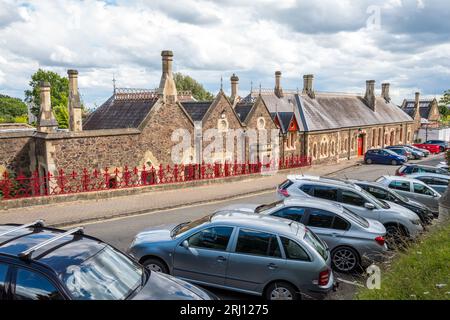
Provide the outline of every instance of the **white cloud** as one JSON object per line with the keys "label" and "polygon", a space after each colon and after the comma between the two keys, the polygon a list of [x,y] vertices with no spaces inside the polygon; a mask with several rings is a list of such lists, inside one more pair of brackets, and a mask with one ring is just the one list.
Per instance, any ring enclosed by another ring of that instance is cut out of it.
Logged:
{"label": "white cloud", "polygon": [[[175,70],[190,74],[213,91],[218,91],[221,75],[226,81],[234,71],[241,77],[241,90],[248,90],[252,81],[254,86],[272,87],[274,70],[283,70],[283,87],[295,89],[302,86],[302,74],[313,72],[316,76],[316,89],[363,92],[366,79],[372,78],[378,81],[390,81],[398,103],[406,95],[411,95],[419,88],[426,94],[442,93],[450,81],[448,16],[443,9],[448,3],[444,0],[418,0],[339,1],[324,0],[312,2],[289,0],[225,0],[221,1],[205,0],[117,0],[113,1],[79,0],[0,0],[0,91],[22,96],[31,75],[39,67],[53,70],[63,75],[69,67],[80,70],[80,88],[88,105],[101,104],[112,92],[112,74],[116,75],[119,86],[152,88],[158,85],[160,74],[160,52],[166,48],[175,52]],[[367,10],[372,4],[381,7],[381,29],[377,30],[366,29]]]}

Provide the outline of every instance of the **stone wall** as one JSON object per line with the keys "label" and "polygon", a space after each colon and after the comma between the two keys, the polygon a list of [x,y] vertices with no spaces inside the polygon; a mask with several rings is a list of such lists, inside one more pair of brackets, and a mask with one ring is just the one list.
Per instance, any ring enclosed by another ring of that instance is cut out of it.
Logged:
{"label": "stone wall", "polygon": [[14,135],[8,134],[8,135],[0,133],[0,175],[4,173],[6,170],[18,173],[18,172],[29,173],[31,164],[30,156],[32,139],[29,135],[20,135],[22,134]]}

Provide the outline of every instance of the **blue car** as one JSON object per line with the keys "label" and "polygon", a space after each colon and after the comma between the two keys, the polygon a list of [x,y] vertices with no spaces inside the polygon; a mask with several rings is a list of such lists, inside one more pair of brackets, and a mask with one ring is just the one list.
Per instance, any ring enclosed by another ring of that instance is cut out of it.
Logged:
{"label": "blue car", "polygon": [[408,161],[407,157],[398,154],[388,149],[373,149],[367,151],[364,158],[365,163],[370,164],[389,164],[396,165],[403,164]]}

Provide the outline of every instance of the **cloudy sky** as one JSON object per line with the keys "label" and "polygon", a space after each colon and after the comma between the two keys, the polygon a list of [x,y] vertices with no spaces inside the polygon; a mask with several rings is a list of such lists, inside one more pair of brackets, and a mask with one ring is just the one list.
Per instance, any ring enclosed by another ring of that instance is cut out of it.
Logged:
{"label": "cloudy sky", "polygon": [[229,76],[235,72],[240,78],[240,92],[243,96],[252,87],[274,88],[274,70],[283,71],[283,88],[288,89],[302,88],[302,74],[314,73],[316,90],[363,93],[366,79],[376,79],[378,90],[384,80],[390,82],[395,102],[400,103],[404,97],[412,97],[417,90],[428,96],[438,96],[450,86],[450,13],[448,0],[363,0],[359,1],[309,0],[102,0],[42,0],[36,1],[14,0],[0,0],[0,92],[22,98],[31,76],[39,67],[65,75],[68,68],[77,68],[80,73],[80,87],[85,103],[91,107],[101,104],[112,92],[112,79],[114,73],[119,87],[152,88],[158,86],[160,75],[160,51],[166,49],[173,50],[175,55],[174,69],[194,77],[215,93],[220,89],[220,77],[224,77],[224,89],[229,92]]}

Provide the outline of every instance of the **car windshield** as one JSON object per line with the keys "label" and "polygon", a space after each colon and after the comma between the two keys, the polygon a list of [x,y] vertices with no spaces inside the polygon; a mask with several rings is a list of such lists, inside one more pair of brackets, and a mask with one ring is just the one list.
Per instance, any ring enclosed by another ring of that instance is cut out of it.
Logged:
{"label": "car windshield", "polygon": [[368,228],[369,226],[369,222],[364,218],[356,214],[350,210],[346,208],[343,208],[343,212],[346,217],[356,223],[365,228]]}
{"label": "car windshield", "polygon": [[142,267],[126,256],[113,248],[107,246],[94,255],[77,265],[68,265],[63,272],[59,274],[59,278],[65,284],[74,300],[124,300],[142,286],[146,276]]}
{"label": "car windshield", "polygon": [[319,237],[318,238],[312,231],[307,228],[305,230],[304,240],[309,244],[322,256],[325,261],[328,259],[328,251],[326,246]]}
{"label": "car windshield", "polygon": [[171,237],[176,237],[190,230],[210,221],[212,220],[213,215],[208,215],[200,219],[196,220],[192,222],[188,222],[177,225],[171,232]]}
{"label": "car windshield", "polygon": [[269,203],[271,204],[266,204],[259,206],[255,209],[255,213],[260,213],[277,207],[281,207],[284,203],[284,201],[276,201],[278,202]]}
{"label": "car windshield", "polygon": [[385,150],[388,154],[392,155],[397,156],[397,153],[394,152],[390,149],[384,149],[384,152]]}

